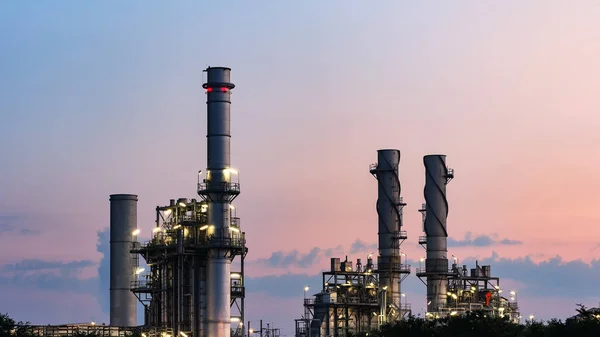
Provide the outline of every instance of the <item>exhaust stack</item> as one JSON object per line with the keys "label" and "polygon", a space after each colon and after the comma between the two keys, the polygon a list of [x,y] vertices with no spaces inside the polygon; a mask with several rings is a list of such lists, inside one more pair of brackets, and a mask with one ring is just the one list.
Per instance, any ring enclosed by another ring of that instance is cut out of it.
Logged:
{"label": "exhaust stack", "polygon": [[207,74],[207,81],[203,85],[207,95],[207,168],[206,177],[203,182],[199,184],[198,194],[208,203],[208,233],[211,237],[211,245],[206,266],[206,305],[205,336],[216,337],[229,337],[231,325],[230,309],[231,291],[231,250],[234,242],[239,233],[235,233],[231,228],[231,203],[240,192],[239,182],[234,182],[232,178],[238,173],[230,167],[230,99],[231,91],[235,86],[230,80],[230,68],[222,67],[210,67],[205,70]]}
{"label": "exhaust stack", "polygon": [[410,267],[402,264],[402,254],[400,250],[400,245],[407,237],[406,231],[402,231],[402,209],[406,204],[402,201],[399,174],[400,151],[395,149],[378,150],[378,162],[370,166],[370,171],[378,181],[378,197],[376,207],[379,221],[378,228],[378,255],[377,272],[379,276],[379,288],[384,290],[381,300],[381,310],[380,314],[383,319],[383,323],[399,320],[407,313],[401,302],[401,283],[410,272]]}
{"label": "exhaust stack", "polygon": [[428,155],[423,158],[426,174],[426,179],[424,191],[425,204],[424,211],[424,231],[426,235],[426,251],[425,272],[427,279],[427,312],[437,312],[441,309],[447,306],[447,286],[449,273],[447,251],[447,226],[448,204],[446,194],[446,186],[453,177],[453,171],[446,166],[446,155]]}
{"label": "exhaust stack", "polygon": [[110,326],[128,327],[136,326],[136,316],[137,300],[134,294],[130,290],[134,277],[136,271],[135,256],[131,251],[135,236],[137,236],[136,230],[137,226],[137,206],[138,196],[130,194],[114,194],[109,197],[110,203]]}

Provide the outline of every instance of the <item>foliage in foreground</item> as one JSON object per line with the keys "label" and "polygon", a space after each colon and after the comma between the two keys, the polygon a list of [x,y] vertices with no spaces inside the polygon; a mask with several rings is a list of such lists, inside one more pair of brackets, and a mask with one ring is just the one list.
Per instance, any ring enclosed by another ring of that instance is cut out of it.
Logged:
{"label": "foliage in foreground", "polygon": [[567,336],[588,337],[600,337],[600,319],[581,305],[578,310],[580,319],[568,319],[564,322],[554,319],[547,322],[528,322],[524,324],[516,324],[501,318],[487,318],[480,313],[474,312],[462,317],[452,317],[436,320],[426,320],[412,316],[400,323],[392,326],[385,326],[380,331],[368,333],[368,337],[476,337],[484,336],[489,337],[563,337]]}
{"label": "foliage in foreground", "polygon": [[[579,319],[568,319],[564,322],[557,320],[551,320],[547,322],[529,322],[524,325],[510,322],[506,319],[496,318],[486,318],[482,313],[474,312],[462,317],[453,317],[431,321],[412,316],[398,324],[383,327],[380,331],[371,331],[367,337],[478,337],[482,336],[489,337],[562,337],[566,336],[587,337],[600,337],[600,317],[579,304],[578,311]],[[11,336],[32,336],[26,328],[29,322],[16,322],[6,314],[0,314],[0,337]],[[94,334],[81,333],[75,336],[95,337]],[[133,333],[130,337],[139,337],[140,333]]]}

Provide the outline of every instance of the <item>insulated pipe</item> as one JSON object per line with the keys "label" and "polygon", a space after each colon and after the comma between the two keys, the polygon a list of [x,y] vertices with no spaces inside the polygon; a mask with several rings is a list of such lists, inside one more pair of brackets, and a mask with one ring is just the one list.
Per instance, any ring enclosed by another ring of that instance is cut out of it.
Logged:
{"label": "insulated pipe", "polygon": [[136,311],[137,303],[135,295],[130,291],[135,273],[134,256],[131,252],[132,244],[134,240],[133,233],[137,227],[137,206],[138,196],[129,194],[114,194],[109,197],[110,203],[110,326],[127,327],[136,326]]}
{"label": "insulated pipe", "polygon": [[[376,206],[379,221],[378,230],[378,246],[379,254],[378,261],[379,283],[380,289],[386,287],[386,302],[400,308],[400,234],[402,223],[402,209],[403,205],[401,197],[401,189],[398,172],[399,171],[400,151],[395,149],[383,149],[378,151],[378,159],[377,166],[371,169],[371,173],[375,175],[378,181],[378,197]],[[387,316],[386,308],[383,308],[382,314]]]}
{"label": "insulated pipe", "polygon": [[230,300],[231,296],[230,283],[231,262],[229,258],[230,226],[231,222],[229,208],[231,202],[239,192],[239,188],[232,184],[231,180],[230,159],[230,97],[231,91],[235,86],[230,81],[230,68],[220,67],[210,67],[206,70],[207,74],[207,82],[203,84],[207,94],[207,166],[206,187],[203,193],[208,203],[208,217],[209,233],[214,239],[214,246],[210,249],[206,267],[206,330],[203,336],[216,337],[229,337],[231,325],[230,320]]}
{"label": "insulated pipe", "polygon": [[446,196],[446,186],[451,176],[445,162],[446,155],[428,155],[423,158],[426,174],[426,179],[424,191],[424,195],[426,208],[424,228],[426,235],[426,242],[427,258],[425,263],[427,276],[427,290],[428,312],[435,312],[447,305],[447,281],[448,269],[447,246],[447,226],[446,222],[448,213],[448,204]]}

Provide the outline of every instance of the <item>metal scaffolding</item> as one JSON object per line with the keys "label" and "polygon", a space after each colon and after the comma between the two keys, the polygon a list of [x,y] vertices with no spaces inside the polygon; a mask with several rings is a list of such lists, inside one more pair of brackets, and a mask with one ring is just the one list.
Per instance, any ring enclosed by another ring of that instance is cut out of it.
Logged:
{"label": "metal scaffolding", "polygon": [[248,337],[280,337],[281,333],[281,331],[279,328],[275,328],[271,323],[267,323],[264,327],[262,318],[259,322],[259,327],[258,329],[254,329],[250,327],[250,322],[248,322]]}
{"label": "metal scaffolding", "polygon": [[[514,290],[509,292],[507,297],[503,296],[503,290],[500,286],[500,278],[491,276],[491,266],[487,265],[481,266],[476,262],[475,268],[471,268],[470,274],[466,265],[459,266],[455,257],[455,262],[447,274],[448,279],[447,284],[446,305],[438,308],[438,310],[427,312],[426,317],[431,319],[449,316],[460,315],[474,311],[481,311],[492,317],[507,317],[511,322],[519,323],[521,317],[517,300],[517,294]],[[425,285],[427,283],[424,279],[428,275],[425,269],[419,268],[417,271],[417,275]]]}
{"label": "metal scaffolding", "polygon": [[[248,250],[245,245],[245,233],[240,231],[240,219],[232,215],[231,235],[227,238],[218,237],[207,223],[207,203],[203,201],[180,199],[176,201],[172,199],[169,205],[156,208],[156,226],[153,231],[152,239],[143,245],[136,241],[131,252],[142,256],[150,268],[149,273],[145,273],[141,268],[137,270],[136,278],[132,286],[132,291],[144,306],[146,326],[161,329],[172,329],[174,334],[182,332],[190,336],[201,336],[205,326],[207,297],[206,290],[206,263],[210,251],[215,247],[226,248],[230,262],[239,257],[239,270],[231,272],[231,308],[235,309],[231,317],[233,322],[239,322],[232,332],[231,336],[243,336],[244,306],[245,289],[244,284],[244,260]],[[232,214],[235,210],[231,209]]]}
{"label": "metal scaffolding", "polygon": [[91,322],[89,323],[68,324],[60,325],[28,325],[16,326],[13,333],[18,336],[35,336],[54,337],[77,336],[81,336],[88,335],[102,337],[126,337],[134,335],[141,335],[144,331],[142,327],[122,327],[112,326]]}
{"label": "metal scaffolding", "polygon": [[[361,259],[357,259],[356,268],[352,267],[352,261],[342,261],[338,258],[331,258],[331,270],[322,273],[323,289],[311,298],[304,298],[304,314],[302,318],[295,320],[296,328],[296,337],[341,336],[349,336],[368,332],[377,328],[386,323],[388,315],[400,316],[404,313],[408,313],[411,309],[409,304],[405,303],[398,308],[389,303],[387,287],[380,284],[380,275],[370,255],[367,259],[367,264],[363,267]],[[406,265],[403,269],[410,268]]]}

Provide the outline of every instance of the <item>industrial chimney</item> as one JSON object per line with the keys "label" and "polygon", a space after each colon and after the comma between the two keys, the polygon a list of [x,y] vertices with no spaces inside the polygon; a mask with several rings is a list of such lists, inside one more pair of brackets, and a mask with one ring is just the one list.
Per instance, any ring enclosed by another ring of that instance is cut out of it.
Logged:
{"label": "industrial chimney", "polygon": [[447,239],[448,235],[446,222],[448,213],[448,204],[446,196],[446,185],[453,177],[453,171],[446,166],[445,155],[428,155],[423,158],[426,174],[426,179],[424,191],[425,204],[424,211],[424,231],[426,235],[426,249],[425,272],[422,276],[427,277],[427,312],[437,312],[447,304],[447,281],[449,274],[447,251]]}
{"label": "industrial chimney", "polygon": [[206,70],[207,74],[207,81],[203,85],[207,95],[207,167],[206,178],[197,193],[208,203],[208,230],[212,237],[211,246],[206,264],[206,330],[205,336],[216,337],[229,337],[231,325],[230,308],[231,290],[231,255],[232,241],[237,234],[232,232],[237,228],[231,228],[231,203],[240,192],[239,183],[233,181],[232,176],[238,173],[230,167],[230,99],[231,91],[235,86],[230,81],[230,68],[220,67],[210,67]]}
{"label": "industrial chimney", "polygon": [[401,282],[410,272],[410,268],[402,264],[402,256],[400,250],[400,245],[407,237],[406,231],[402,231],[402,210],[405,205],[402,200],[399,173],[400,151],[395,149],[383,149],[378,151],[378,162],[370,166],[370,171],[376,178],[378,182],[378,197],[376,205],[378,217],[378,255],[377,272],[379,276],[379,288],[384,290],[383,294],[385,297],[381,299],[382,304],[380,313],[386,322],[401,319],[404,313],[401,303]]}
{"label": "industrial chimney", "polygon": [[130,290],[135,273],[135,255],[131,253],[132,244],[135,240],[137,225],[137,206],[138,196],[130,194],[114,194],[109,197],[110,205],[110,326],[131,327],[136,325],[136,315],[137,301],[135,296]]}

